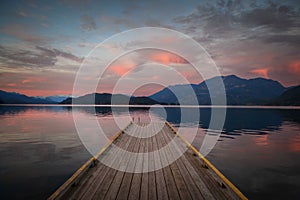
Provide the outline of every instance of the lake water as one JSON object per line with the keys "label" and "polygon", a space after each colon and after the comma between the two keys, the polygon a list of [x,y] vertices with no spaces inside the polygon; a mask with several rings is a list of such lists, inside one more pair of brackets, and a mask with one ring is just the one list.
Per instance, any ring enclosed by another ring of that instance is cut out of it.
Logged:
{"label": "lake water", "polygon": [[[108,138],[112,138],[118,130],[110,108],[100,107],[95,110],[88,107],[80,107],[76,108],[53,106],[42,107],[36,106],[0,106],[0,199],[45,199],[50,195],[74,173],[91,155],[82,143],[75,127],[73,118],[88,123],[97,121]],[[206,157],[250,199],[297,199],[300,195],[300,110],[294,109],[238,108],[228,108],[224,129],[221,136],[213,149]],[[181,132],[189,141],[193,137],[189,134],[196,130],[197,134],[193,142],[195,147],[200,148],[210,121],[210,108],[200,108],[200,124],[193,117],[180,122],[180,108],[166,108],[167,120],[176,127],[183,127]],[[131,117],[145,121],[150,120],[147,108],[132,108]],[[87,135],[94,135],[96,130],[87,125],[82,131]],[[120,117],[127,114],[121,107],[114,115]],[[96,145],[92,141],[85,141],[85,144]],[[158,112],[156,119],[163,117]],[[183,108],[187,110],[199,108]],[[106,140],[101,142],[105,144]]]}

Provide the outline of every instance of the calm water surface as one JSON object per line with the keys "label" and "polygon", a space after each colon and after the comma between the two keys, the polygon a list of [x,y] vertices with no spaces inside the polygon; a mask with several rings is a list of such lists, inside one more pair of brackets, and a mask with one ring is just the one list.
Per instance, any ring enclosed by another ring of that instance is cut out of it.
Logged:
{"label": "calm water surface", "polygon": [[[75,128],[73,117],[87,122],[97,120],[109,139],[119,130],[109,108],[97,108],[95,113],[93,108],[86,107],[73,109],[74,117],[70,107],[44,107],[0,106],[0,199],[46,199],[92,155],[85,149]],[[300,195],[300,110],[245,108],[229,108],[227,112],[227,116],[223,132],[216,145],[207,157],[210,161],[250,199],[297,199]],[[210,120],[210,108],[200,108],[200,125],[192,117],[180,123],[180,108],[167,108],[167,120],[175,126],[183,126],[182,134],[188,139],[192,140],[191,131],[197,129],[198,133],[196,137],[192,142],[199,149]],[[132,117],[141,117],[142,121],[149,121],[148,110],[144,108],[131,110]],[[87,126],[84,130],[85,134],[95,134],[95,130]],[[127,114],[120,108],[116,114],[120,117]],[[162,117],[158,112],[154,117],[158,119]]]}

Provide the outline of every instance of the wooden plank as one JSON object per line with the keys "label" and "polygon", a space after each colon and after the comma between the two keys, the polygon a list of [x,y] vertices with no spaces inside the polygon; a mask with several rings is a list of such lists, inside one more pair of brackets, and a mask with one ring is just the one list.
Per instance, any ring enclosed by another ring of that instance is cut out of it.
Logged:
{"label": "wooden plank", "polygon": [[[154,161],[155,169],[159,169],[155,171],[157,195],[157,199],[168,199],[168,194],[165,179],[164,174],[162,169],[161,169],[162,167],[159,154],[157,153],[155,153],[154,156]],[[160,133],[158,133],[153,137],[152,138],[152,144],[153,150],[158,150],[157,135]]]}
{"label": "wooden plank", "polygon": [[[153,142],[152,144],[153,138],[156,136],[152,136],[152,137],[148,138],[147,142],[148,142],[149,161],[148,164],[149,171],[148,176],[148,184],[149,198],[150,200],[154,200],[157,199],[157,195],[156,172],[154,171],[155,167],[154,155],[150,152],[153,152]],[[154,131],[153,128],[152,131]]]}
{"label": "wooden plank", "polygon": [[173,175],[171,171],[170,164],[167,158],[168,156],[166,153],[166,149],[163,143],[163,135],[165,134],[162,129],[157,135],[156,139],[158,144],[159,152],[162,165],[166,167],[163,168],[164,178],[165,176],[166,185],[168,193],[169,199],[180,199],[180,198],[176,185]]}
{"label": "wooden plank", "polygon": [[[121,183],[119,191],[116,199],[128,199],[128,197],[130,190],[131,184],[133,177],[133,173],[127,173],[129,172],[125,173]],[[133,168],[135,167],[136,157],[132,156],[131,155],[129,159],[126,167],[126,170],[129,170],[129,168]],[[131,148],[130,148],[126,150],[130,150],[132,153],[134,150],[134,148],[139,148],[138,143],[139,142],[138,138],[131,136],[129,137],[132,137],[134,142],[131,144]],[[130,134],[137,135],[139,130],[138,127],[135,127],[132,131],[132,133]]]}
{"label": "wooden plank", "polygon": [[[141,200],[148,199],[149,197],[148,189],[149,179],[149,172],[148,174],[149,166],[149,156],[148,152],[149,138],[144,138],[143,137],[142,142],[143,149],[141,149],[144,154],[143,157],[142,175],[141,187],[140,198]],[[145,129],[142,133],[143,136],[148,136],[149,131],[145,131]]]}
{"label": "wooden plank", "polygon": [[179,170],[187,188],[188,188],[189,193],[193,199],[204,199],[201,192],[194,182],[192,177],[188,170],[185,166],[181,159],[182,159],[182,155],[181,157],[178,157],[178,155],[181,155],[182,150],[180,151],[177,150],[179,149],[176,149],[177,144],[173,141],[176,139],[174,137],[174,140],[171,140],[170,135],[167,134],[172,134],[174,133],[167,132],[165,135],[166,138],[167,136],[170,144],[170,152],[174,159],[177,158],[177,159],[175,162],[178,167]]}
{"label": "wooden plank", "polygon": [[109,189],[104,198],[105,199],[116,199],[117,196],[120,189],[121,184],[124,176],[125,174],[124,170],[126,170],[126,167],[128,163],[129,153],[126,152],[128,151],[132,151],[134,144],[133,136],[125,135],[130,138],[128,142],[127,140],[127,144],[119,147],[122,148],[123,148],[125,154],[122,157],[120,163],[120,169],[122,166],[123,170],[124,171],[117,171],[117,172]]}
{"label": "wooden plank", "polygon": [[[190,194],[188,187],[187,187],[183,177],[176,162],[173,162],[170,166],[174,179],[177,189],[181,199],[186,199],[184,200],[192,199],[192,197]],[[171,141],[169,137],[168,136],[169,133],[164,132],[166,131],[166,127],[164,127],[164,131],[162,135],[163,136],[163,140],[162,141],[164,145],[165,146],[167,147],[166,150],[167,155],[169,155],[168,157],[168,161],[170,162],[175,160],[175,158],[172,153],[169,142]],[[196,196],[193,197],[197,197],[197,194],[196,192],[195,194]]]}
{"label": "wooden plank", "polygon": [[[130,189],[128,197],[128,199],[138,199],[140,198],[140,194],[142,175],[138,172],[142,172],[142,167],[143,157],[137,155],[135,159],[135,167],[134,165],[135,172],[133,175]],[[139,153],[143,147],[141,145],[141,130],[143,130],[139,127],[136,135],[138,143],[134,148],[134,152],[135,152]],[[144,126],[144,124],[139,124],[142,126]]]}

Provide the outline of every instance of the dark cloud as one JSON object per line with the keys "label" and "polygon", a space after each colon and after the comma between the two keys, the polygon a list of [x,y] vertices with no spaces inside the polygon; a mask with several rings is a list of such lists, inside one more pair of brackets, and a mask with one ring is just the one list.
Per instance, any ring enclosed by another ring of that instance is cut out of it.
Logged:
{"label": "dark cloud", "polygon": [[67,59],[75,61],[79,63],[84,59],[71,54],[57,49],[51,49],[38,46],[32,49],[27,48],[26,50],[18,48],[3,46],[2,44],[0,47],[0,59],[1,61],[4,65],[4,67],[17,67],[15,66],[24,67],[30,67],[28,68],[36,67],[50,67],[55,65],[57,61],[57,57],[61,56]]}
{"label": "dark cloud", "polygon": [[84,16],[81,16],[80,21],[80,27],[82,30],[87,31],[96,30],[97,28],[95,20],[90,16],[86,15],[82,15]]}
{"label": "dark cloud", "polygon": [[[272,33],[287,35],[287,32],[299,32],[293,34],[299,34],[300,20],[299,6],[295,6],[276,4],[269,1],[265,6],[257,6],[255,1],[247,4],[240,1],[219,1],[217,4],[215,3],[199,5],[195,11],[188,15],[175,18],[175,22],[182,25],[184,30],[189,33],[198,33],[198,38],[213,39],[221,39],[227,37],[234,37],[237,39],[258,36],[262,39],[262,36],[267,37]],[[286,41],[289,42],[290,38]]]}
{"label": "dark cloud", "polygon": [[[288,44],[295,47],[300,51],[300,34],[298,35],[288,35],[283,34],[279,35],[270,35],[270,36],[259,39],[265,43],[273,43],[284,44]],[[300,52],[299,53],[300,55]]]}
{"label": "dark cloud", "polygon": [[82,62],[83,58],[81,58],[70,53],[65,52],[57,49],[48,49],[43,47],[37,46],[35,48],[40,50],[46,54],[46,55],[54,57],[60,56],[77,62]]}
{"label": "dark cloud", "polygon": [[14,64],[14,65],[27,66],[50,66],[54,65],[56,61],[56,57],[51,55],[48,55],[44,53],[40,53],[29,50],[11,48],[2,46],[0,46],[0,58],[3,64],[4,63],[5,63],[9,65]]}
{"label": "dark cloud", "polygon": [[290,8],[286,6],[274,5],[273,4],[268,7],[264,8],[260,8],[254,9],[249,12],[242,13],[240,16],[235,19],[238,23],[239,22],[247,27],[254,27],[265,26],[265,28],[272,32],[276,32],[280,33],[292,30],[296,28],[299,28],[300,24],[300,14],[292,8]]}

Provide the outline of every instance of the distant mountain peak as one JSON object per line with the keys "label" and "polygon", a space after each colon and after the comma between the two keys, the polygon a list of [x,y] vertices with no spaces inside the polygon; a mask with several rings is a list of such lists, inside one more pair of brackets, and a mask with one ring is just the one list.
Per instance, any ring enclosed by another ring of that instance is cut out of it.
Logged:
{"label": "distant mountain peak", "polygon": [[36,97],[30,97],[23,94],[21,94],[14,92],[8,92],[1,90],[0,91],[0,100],[1,104],[51,104],[56,102],[50,100],[38,98]]}
{"label": "distant mountain peak", "polygon": [[110,104],[119,105],[127,105],[128,103],[131,105],[151,105],[158,104],[160,103],[148,97],[139,97],[129,96],[124,94],[120,94],[100,93],[91,93],[75,98],[68,98],[60,103],[61,104],[86,104],[107,105],[112,105]]}
{"label": "distant mountain peak", "polygon": [[[161,102],[170,103],[178,103],[177,97],[173,93],[174,91],[180,93],[180,97],[181,96],[186,98],[182,99],[187,104],[194,104],[188,99],[192,99],[193,95],[188,92],[183,90],[188,86],[191,86],[193,89],[198,99],[199,104],[204,104],[202,105],[210,104],[210,93],[208,89],[215,91],[219,91],[220,87],[219,80],[222,79],[225,88],[227,100],[228,105],[260,105],[273,99],[281,95],[286,89],[286,88],[276,81],[269,79],[262,78],[248,79],[241,78],[235,75],[229,75],[227,76],[219,76],[208,79],[202,82],[197,85],[190,84],[184,85],[178,85],[172,86],[172,91],[165,88],[149,97],[157,101]],[[217,94],[218,92],[214,93]]]}
{"label": "distant mountain peak", "polygon": [[70,96],[58,95],[54,95],[52,96],[45,96],[47,97],[43,96],[36,96],[36,98],[42,99],[58,103],[68,98]]}
{"label": "distant mountain peak", "polygon": [[239,79],[243,79],[237,76],[232,74],[233,75],[221,76],[224,80],[224,78],[229,79],[230,78]]}

